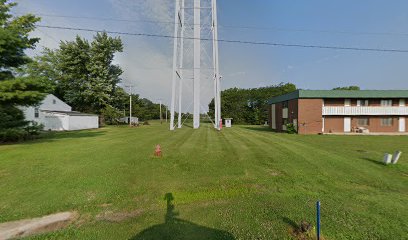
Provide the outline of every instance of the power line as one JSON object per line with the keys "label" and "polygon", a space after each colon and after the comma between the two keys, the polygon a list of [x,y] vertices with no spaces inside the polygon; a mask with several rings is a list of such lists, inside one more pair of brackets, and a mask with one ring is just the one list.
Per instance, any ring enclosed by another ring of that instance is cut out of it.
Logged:
{"label": "power line", "polygon": [[62,15],[46,14],[38,13],[33,14],[35,15],[47,17],[60,18],[85,19],[92,20],[104,21],[108,21],[125,22],[133,22],[138,23],[136,22],[153,23],[159,23],[174,24],[174,22],[168,21],[163,21],[143,20],[134,20],[126,19],[106,18],[94,17],[82,16]]}
{"label": "power line", "polygon": [[[296,28],[265,27],[253,26],[246,26],[224,25],[217,25],[222,28],[254,30],[271,31],[277,31],[298,32],[302,32],[323,33],[336,34],[359,35],[373,35],[408,36],[408,33],[386,32],[369,32],[347,31],[325,30],[304,29]],[[92,17],[84,16],[62,15],[35,13],[35,15],[46,17],[59,18],[84,19],[102,21],[127,22],[132,22],[136,23],[141,22],[145,23],[166,24],[176,24],[171,21],[165,21],[143,20],[136,20],[124,19],[110,18]]]}
{"label": "power line", "polygon": [[[267,42],[246,41],[242,40],[234,40],[218,39],[218,42],[231,43],[243,44],[254,45],[275,46],[282,47],[291,47],[306,48],[325,49],[342,50],[361,51],[378,52],[401,53],[408,53],[408,50],[400,49],[391,49],[373,48],[351,47],[336,46],[318,45],[294,44]],[[36,25],[36,27],[43,28],[56,29],[77,31],[92,32],[104,32],[112,34],[124,35],[131,36],[142,36],[146,37],[167,38],[172,38],[170,39],[179,38],[169,35],[152,34],[142,33],[135,33],[114,31],[98,30],[94,29],[80,28],[66,27],[58,26],[40,25]],[[200,40],[207,41],[212,41],[212,39],[206,38],[200,38]],[[184,37],[183,39],[192,40],[196,39],[192,37]]]}

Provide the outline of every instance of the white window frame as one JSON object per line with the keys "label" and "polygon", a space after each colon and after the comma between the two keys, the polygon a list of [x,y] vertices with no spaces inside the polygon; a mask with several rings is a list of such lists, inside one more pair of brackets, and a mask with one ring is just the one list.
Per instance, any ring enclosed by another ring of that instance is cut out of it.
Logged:
{"label": "white window frame", "polygon": [[40,108],[36,107],[34,109],[34,118],[39,118],[39,109]]}
{"label": "white window frame", "polygon": [[381,126],[384,127],[389,127],[393,126],[394,121],[395,120],[391,117],[387,118],[381,118]]}
{"label": "white window frame", "polygon": [[[370,121],[368,117],[359,117],[361,118],[357,118],[357,124],[360,128],[361,125],[361,127],[365,127],[369,126],[369,123]],[[366,120],[366,124],[360,124],[359,120],[360,121],[361,120]]]}
{"label": "white window frame", "polygon": [[358,99],[357,102],[357,106],[369,106],[369,100],[365,99]]}
{"label": "white window frame", "polygon": [[381,106],[386,107],[392,106],[393,102],[393,100],[391,99],[382,99],[381,102]]}

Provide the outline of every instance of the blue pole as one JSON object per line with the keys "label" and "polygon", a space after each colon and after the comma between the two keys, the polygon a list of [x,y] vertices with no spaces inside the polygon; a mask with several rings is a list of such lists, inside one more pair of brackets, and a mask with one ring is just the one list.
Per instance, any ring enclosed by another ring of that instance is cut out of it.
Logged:
{"label": "blue pole", "polygon": [[316,226],[317,226],[316,228],[317,240],[320,240],[320,201],[317,201],[316,204],[316,215],[317,213]]}

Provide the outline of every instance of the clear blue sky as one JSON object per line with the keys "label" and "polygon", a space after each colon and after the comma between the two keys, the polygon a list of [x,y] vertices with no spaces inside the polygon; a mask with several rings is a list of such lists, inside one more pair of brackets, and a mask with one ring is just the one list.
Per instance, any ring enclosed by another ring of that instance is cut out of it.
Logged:
{"label": "clear blue sky", "polygon": [[[329,1],[325,0],[292,1],[282,0],[218,0],[219,9],[220,39],[226,39],[298,44],[372,48],[408,49],[408,1],[398,0],[389,1],[371,0],[352,1],[348,0]],[[227,43],[220,43],[220,63],[223,76],[223,88],[236,87],[257,87],[286,82],[291,82],[304,89],[329,89],[337,86],[358,85],[365,89],[408,89],[408,53],[386,53],[320,49],[243,45]],[[169,39],[151,39],[135,37],[123,37],[126,52],[118,56],[117,60],[125,69],[124,80],[136,84],[138,91],[141,95],[152,99],[161,98],[167,101],[170,94],[168,89],[171,76],[171,65],[172,43]],[[19,0],[20,7],[15,11],[19,13],[29,12],[50,14],[161,21],[172,21],[174,0]],[[172,34],[171,26],[164,24],[112,22],[78,19],[71,19],[43,17],[43,24],[63,26],[91,28],[121,31],[166,34]],[[43,38],[41,45],[55,47],[59,40],[71,40],[75,34],[68,31],[42,29],[36,33]],[[232,28],[227,26],[245,26],[261,28]],[[78,33],[90,38],[91,34]]]}

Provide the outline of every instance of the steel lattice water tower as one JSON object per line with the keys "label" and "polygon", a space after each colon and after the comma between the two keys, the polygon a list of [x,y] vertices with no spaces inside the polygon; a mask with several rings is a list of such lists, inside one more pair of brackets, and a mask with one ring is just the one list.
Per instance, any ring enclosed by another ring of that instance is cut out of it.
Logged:
{"label": "steel lattice water tower", "polygon": [[[216,0],[175,0],[174,35],[173,69],[172,74],[172,85],[171,90],[172,92],[170,114],[170,130],[175,130],[175,118],[176,104],[178,108],[178,128],[182,128],[182,100],[186,93],[183,89],[188,80],[192,80],[192,88],[193,122],[193,128],[196,129],[200,127],[200,110],[202,106],[200,102],[200,96],[202,93],[202,85],[211,81],[213,89],[214,109],[214,127],[220,130],[221,112],[221,95],[218,52],[218,37],[217,4]],[[212,53],[210,55],[203,46],[202,41],[211,42]],[[203,59],[207,59],[211,63],[204,67]],[[208,73],[208,77],[203,77],[204,72]]]}

